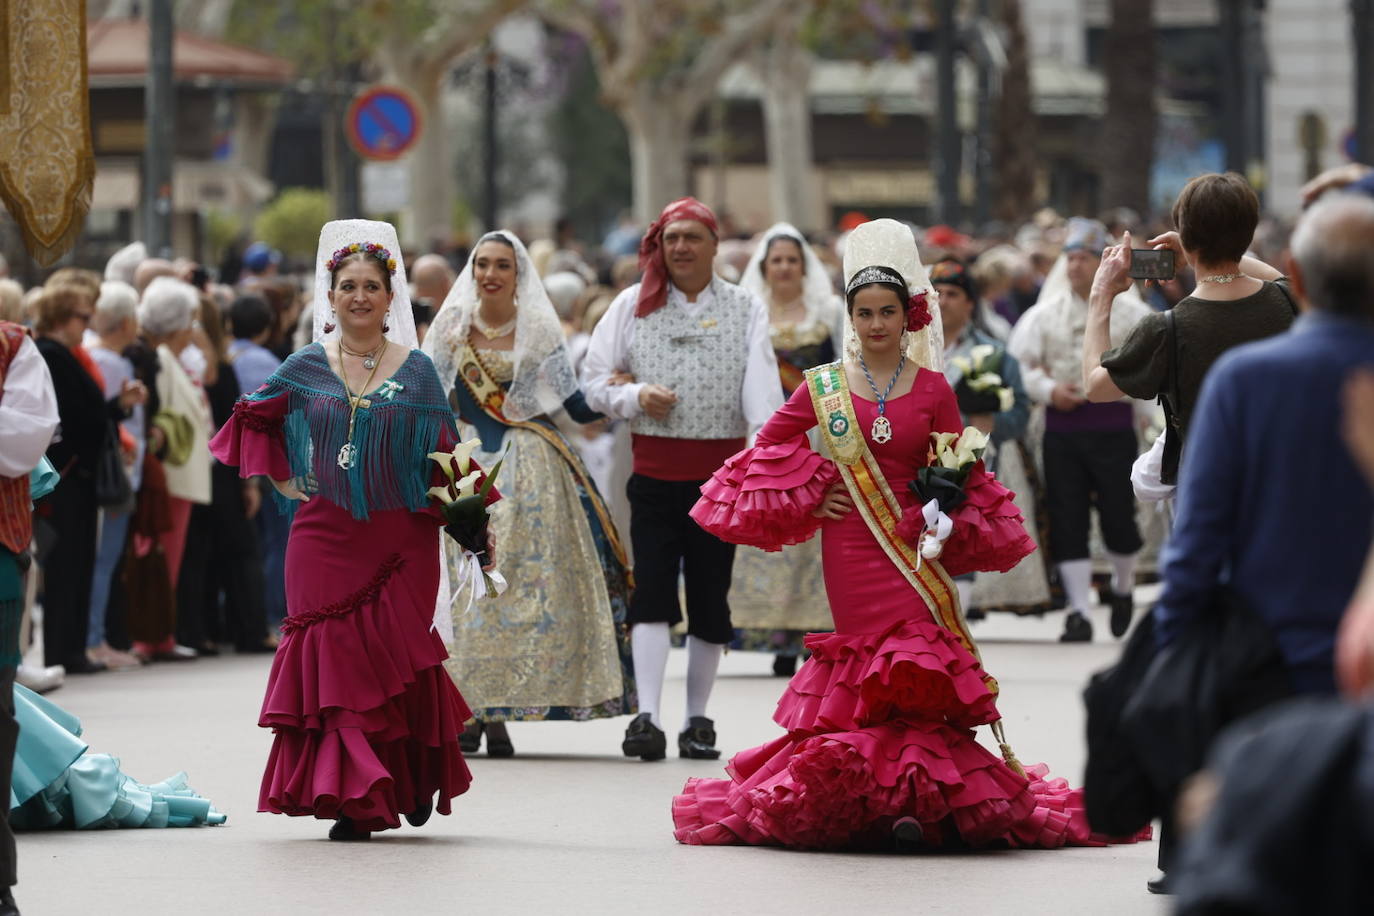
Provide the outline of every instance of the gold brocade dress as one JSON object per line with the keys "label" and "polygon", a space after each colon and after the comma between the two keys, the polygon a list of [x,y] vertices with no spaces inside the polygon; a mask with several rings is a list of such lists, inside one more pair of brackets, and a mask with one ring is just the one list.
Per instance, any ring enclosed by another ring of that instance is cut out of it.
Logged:
{"label": "gold brocade dress", "polygon": [[[801,641],[807,632],[829,632],[834,626],[824,587],[819,538],[784,547],[780,552],[767,552],[751,546],[737,547],[729,596],[732,622],[736,629],[736,649],[771,652],[781,656],[799,656],[805,651]],[[807,322],[773,324],[770,334],[785,394],[789,397],[802,381],[803,370],[832,361],[836,353],[829,328],[823,321],[813,318]]]}
{"label": "gold brocade dress", "polygon": [[[502,595],[454,608],[454,638],[446,667],[468,701],[477,721],[580,720],[634,713],[636,701],[627,635],[623,626],[629,587],[583,490],[560,452],[537,432],[506,425],[499,449],[474,453],[481,467],[492,467],[508,448],[497,482],[504,499],[493,507],[492,524],[497,540],[497,566],[510,585]],[[506,386],[513,377],[513,365],[508,351],[478,350],[477,355],[495,381]],[[478,423],[490,433],[494,418],[470,413],[476,409],[458,385],[461,438],[476,437]],[[450,570],[454,574],[454,551],[448,551]],[[553,428],[542,416],[532,421]]]}

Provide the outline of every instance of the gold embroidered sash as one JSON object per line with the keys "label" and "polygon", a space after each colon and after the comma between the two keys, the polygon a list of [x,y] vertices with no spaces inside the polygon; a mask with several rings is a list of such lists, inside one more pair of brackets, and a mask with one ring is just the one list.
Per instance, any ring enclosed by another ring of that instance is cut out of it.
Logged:
{"label": "gold embroidered sash", "polygon": [[[897,526],[902,517],[902,509],[870,450],[859,426],[842,362],[838,361],[806,370],[807,382],[822,435],[859,512],[885,553],[931,611],[937,623],[953,634],[960,643],[981,662],[981,656],[964,620],[954,583],[938,561],[921,558],[917,548],[897,534]],[[997,682],[985,672],[984,679],[993,693],[997,692]]]}
{"label": "gold embroidered sash", "polygon": [[633,587],[633,577],[623,544],[609,511],[579,456],[557,431],[540,423],[508,419],[503,412],[506,391],[490,374],[470,344],[464,344],[458,363],[458,376],[477,404],[488,416],[506,426],[529,431],[538,435],[558,452],[588,495],[607,539],[617,560],[626,571],[628,583]]}

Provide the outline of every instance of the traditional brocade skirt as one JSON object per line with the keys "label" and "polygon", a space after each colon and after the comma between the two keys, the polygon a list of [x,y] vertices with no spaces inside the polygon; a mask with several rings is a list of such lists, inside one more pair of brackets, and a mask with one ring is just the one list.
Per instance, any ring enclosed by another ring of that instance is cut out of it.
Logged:
{"label": "traditional brocade skirt", "polygon": [[261,790],[258,810],[330,819],[347,815],[364,831],[400,826],[399,816],[435,799],[438,812],[450,814],[450,799],[466,791],[472,778],[456,742],[470,711],[442,666],[446,653],[441,639],[431,629],[438,584],[438,525],[431,515],[403,510],[373,512],[365,523],[318,495],[296,509],[286,554],[286,584],[288,611],[258,724],[274,730],[274,740]]}
{"label": "traditional brocade skirt", "polygon": [[[634,713],[637,704],[625,622],[629,592],[627,572],[616,558],[588,494],[562,453],[538,433],[512,426],[504,439],[510,448],[497,480],[504,499],[492,509],[492,526],[497,538],[497,566],[510,585],[501,596],[455,605],[449,671],[480,721],[583,720]],[[501,455],[478,452],[474,457],[484,467],[492,467]],[[457,552],[447,550],[452,573]]]}

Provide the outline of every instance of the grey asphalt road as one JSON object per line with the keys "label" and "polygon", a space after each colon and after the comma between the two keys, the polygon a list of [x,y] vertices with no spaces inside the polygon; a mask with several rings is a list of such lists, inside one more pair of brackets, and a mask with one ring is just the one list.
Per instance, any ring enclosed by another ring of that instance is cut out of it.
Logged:
{"label": "grey asphalt road", "polygon": [[[671,836],[670,800],[689,776],[719,776],[720,763],[676,759],[650,764],[621,758],[618,746],[626,719],[585,723],[529,723],[510,727],[518,756],[508,760],[472,759],[475,782],[450,817],[378,836],[366,844],[330,844],[323,821],[256,814],[257,785],[270,737],[254,725],[270,660],[260,657],[226,657],[74,678],[50,697],[81,717],[91,749],[116,754],[130,776],[152,782],[180,770],[230,818],[220,828],[22,834],[17,898],[26,916],[53,914],[528,913],[655,914],[889,913],[1032,914],[1162,914],[1167,902],[1147,895],[1143,884],[1154,872],[1155,843],[1107,848],[911,856],[796,852],[764,848],[679,846]],[[1007,735],[1023,762],[1042,762],[1077,784],[1084,759],[1080,689],[1087,675],[1115,656],[1099,610],[1096,644],[1058,645],[1059,619],[994,619],[977,627],[987,666],[1000,680]],[[784,682],[771,676],[769,656],[734,652],[725,658],[711,707],[726,755],[777,736],[770,714]],[[674,651],[664,701],[672,731],[682,710],[684,656]]]}

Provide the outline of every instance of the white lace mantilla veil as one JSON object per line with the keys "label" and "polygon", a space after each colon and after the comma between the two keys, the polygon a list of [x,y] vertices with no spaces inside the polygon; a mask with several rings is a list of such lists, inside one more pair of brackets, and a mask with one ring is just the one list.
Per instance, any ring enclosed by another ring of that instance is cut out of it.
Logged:
{"label": "white lace mantilla veil", "polygon": [[371,242],[386,248],[398,264],[391,278],[392,297],[386,320],[388,328],[384,336],[393,343],[413,350],[418,344],[405,269],[395,228],[390,223],[359,219],[330,221],[321,230],[316,264],[313,309],[313,341],[321,342],[327,339],[338,339],[338,329],[325,333],[325,324],[333,319],[328,297],[332,277],[326,267],[334,252],[350,244]]}
{"label": "white lace mantilla veil", "polygon": [[768,250],[769,242],[777,236],[785,236],[801,243],[804,268],[802,295],[806,313],[805,324],[818,320],[833,330],[840,328],[840,315],[843,311],[827,270],[801,232],[789,223],[779,221],[757,238],[756,246],[738,284],[755,295],[766,304],[771,303],[769,288],[760,268]]}
{"label": "white lace mantilla veil", "polygon": [[525,246],[510,232],[498,230],[482,237],[474,247],[466,265],[438,311],[427,333],[423,349],[432,359],[445,391],[452,387],[457,377],[459,356],[468,337],[473,313],[479,300],[472,262],[482,241],[496,235],[509,242],[516,254],[516,325],[513,352],[514,376],[502,410],[510,420],[522,421],[554,412],[580,388],[566,350],[563,328]]}
{"label": "white lace mantilla veil", "polygon": [[[843,259],[843,273],[846,287],[855,273],[866,267],[880,266],[895,270],[905,279],[909,296],[925,292],[931,320],[920,332],[905,331],[907,359],[920,367],[943,373],[944,342],[937,294],[921,261],[913,230],[908,225],[892,219],[879,219],[864,223],[854,229],[846,238]],[[859,343],[846,309],[844,322],[845,356],[851,359],[858,359]]]}

